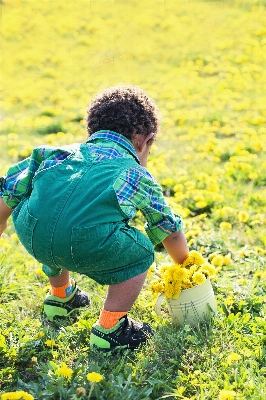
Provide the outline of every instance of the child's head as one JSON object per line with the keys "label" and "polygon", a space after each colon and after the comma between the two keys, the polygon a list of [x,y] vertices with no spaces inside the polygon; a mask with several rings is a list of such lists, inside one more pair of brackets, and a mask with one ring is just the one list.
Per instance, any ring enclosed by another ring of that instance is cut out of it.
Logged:
{"label": "child's head", "polygon": [[[131,86],[117,86],[108,88],[96,96],[91,102],[87,110],[87,114],[86,123],[89,136],[100,130],[110,130],[121,134],[132,141],[134,135],[139,134],[146,136],[152,133],[156,134],[159,129],[159,121],[158,110],[154,102],[148,97],[146,93],[137,86],[129,85]],[[150,139],[151,143],[154,140]]]}

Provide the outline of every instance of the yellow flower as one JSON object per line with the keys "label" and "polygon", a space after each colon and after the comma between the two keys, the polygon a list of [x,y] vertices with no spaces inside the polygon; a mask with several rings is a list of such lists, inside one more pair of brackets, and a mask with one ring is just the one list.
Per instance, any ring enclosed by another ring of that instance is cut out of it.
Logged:
{"label": "yellow flower", "polygon": [[152,281],[150,287],[152,292],[155,293],[160,293],[164,292],[164,283],[161,281]]}
{"label": "yellow flower", "polygon": [[224,256],[224,265],[230,265],[232,261],[231,258],[231,254],[226,254],[228,255]]}
{"label": "yellow flower", "polygon": [[163,275],[164,275],[169,267],[167,266],[163,266],[160,270],[160,274]]}
{"label": "yellow flower", "polygon": [[223,266],[224,262],[224,258],[223,255],[216,255],[211,261],[212,265],[213,265],[217,267],[219,267]]}
{"label": "yellow flower", "polygon": [[191,279],[193,274],[200,268],[195,264],[194,264],[192,265],[191,266],[189,270],[188,269],[189,274],[188,275],[189,279]]}
{"label": "yellow flower", "polygon": [[55,371],[56,375],[65,377],[68,380],[70,380],[73,374],[73,370],[71,368],[67,367],[67,366],[63,361],[61,366],[62,367],[60,367]]}
{"label": "yellow flower", "polygon": [[86,377],[87,377],[88,381],[93,382],[93,383],[96,382],[100,382],[103,378],[104,377],[100,374],[95,372],[90,372],[92,373],[88,373]]}
{"label": "yellow flower", "polygon": [[219,226],[220,226],[221,229],[226,230],[231,230],[232,228],[232,227],[231,223],[223,221],[224,222],[221,222]]}
{"label": "yellow flower", "polygon": [[255,278],[264,279],[266,278],[266,271],[260,270],[262,271],[257,271],[254,275]]}
{"label": "yellow flower", "polygon": [[250,172],[248,176],[249,179],[254,180],[258,178],[259,176],[259,174],[255,172]]}
{"label": "yellow flower", "polygon": [[199,272],[200,272],[206,276],[207,277],[211,277],[215,275],[216,273],[215,268],[211,265],[206,263],[204,264],[200,267]]}
{"label": "yellow flower", "polygon": [[30,394],[23,391],[18,391],[14,392],[8,392],[1,395],[1,400],[34,400],[34,397]]}
{"label": "yellow flower", "polygon": [[193,250],[189,252],[189,256],[187,258],[183,263],[182,266],[186,268],[191,266],[191,265],[195,264],[199,266],[203,264],[201,263],[204,263],[204,259],[202,255],[196,251],[194,250]]}
{"label": "yellow flower", "polygon": [[176,281],[171,279],[165,281],[165,294],[167,298],[179,297],[178,296],[181,290],[181,281]]}
{"label": "yellow flower", "polygon": [[204,259],[202,255],[196,251],[195,250],[191,250],[193,251],[190,251],[189,256],[193,258],[194,264],[198,265],[198,266],[202,265],[203,262],[204,264]]}
{"label": "yellow flower", "polygon": [[56,342],[52,339],[50,340],[45,341],[45,344],[49,347],[53,347],[57,346]]}
{"label": "yellow flower", "polygon": [[236,394],[236,392],[234,391],[224,389],[220,391],[218,399],[221,400],[233,400],[235,398]]}
{"label": "yellow flower", "polygon": [[260,253],[264,255],[266,255],[266,250],[263,249],[263,248],[256,246],[255,249],[256,252],[260,254]]}
{"label": "yellow flower", "polygon": [[207,207],[208,203],[205,201],[199,201],[195,203],[195,207],[199,209],[202,209]]}
{"label": "yellow flower", "polygon": [[234,298],[231,296],[227,297],[224,301],[224,304],[229,306],[234,304]]}
{"label": "yellow flower", "polygon": [[215,268],[206,262],[203,257],[199,252],[192,250],[189,255],[182,265],[178,264],[167,266],[163,266],[160,271],[161,275],[159,281],[151,281],[151,291],[154,293],[165,293],[166,298],[177,298],[182,290],[191,288],[195,285],[199,285],[204,283],[207,277],[214,276],[216,272]]}
{"label": "yellow flower", "polygon": [[241,358],[242,357],[238,354],[233,352],[231,353],[230,353],[227,359],[227,361],[229,365],[236,361],[240,360]]}
{"label": "yellow flower", "polygon": [[171,297],[176,298],[179,296],[179,295],[181,291],[181,282],[175,282],[175,284],[173,286],[173,296]]}
{"label": "yellow flower", "polygon": [[183,268],[177,268],[173,273],[173,279],[176,281],[181,281],[186,278],[187,278],[189,274],[187,270]]}
{"label": "yellow flower", "polygon": [[191,281],[187,278],[183,280],[182,285],[182,289],[188,289],[193,287],[193,285]]}
{"label": "yellow flower", "polygon": [[194,284],[199,285],[203,284],[205,282],[206,278],[201,272],[198,271],[194,273],[192,277],[192,280]]}
{"label": "yellow flower", "polygon": [[244,211],[241,211],[239,212],[237,217],[240,222],[247,222],[249,218],[249,216],[248,212]]}

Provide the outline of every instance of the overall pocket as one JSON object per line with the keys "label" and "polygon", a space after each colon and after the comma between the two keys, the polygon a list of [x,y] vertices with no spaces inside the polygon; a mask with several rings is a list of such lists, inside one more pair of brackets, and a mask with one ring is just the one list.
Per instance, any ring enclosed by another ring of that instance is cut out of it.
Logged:
{"label": "overall pocket", "polygon": [[131,226],[127,225],[121,228],[121,232],[129,237],[137,244],[142,247],[146,250],[150,252],[150,253],[154,253],[154,249],[152,244],[150,240],[141,232],[137,229]]}
{"label": "overall pocket", "polygon": [[117,256],[117,254],[120,250],[120,244],[116,233],[118,228],[113,224],[101,224],[96,226],[84,227],[75,226],[72,228],[71,243],[71,250],[72,258],[76,268],[87,268],[92,271],[101,269],[107,263],[109,264],[112,259]]}
{"label": "overall pocket", "polygon": [[19,205],[18,211],[16,207],[12,215],[15,228],[17,234],[20,241],[25,248],[28,252],[30,254],[35,257],[33,246],[33,233],[36,225],[38,221],[35,217],[30,214],[28,208],[28,199],[23,201],[23,204]]}

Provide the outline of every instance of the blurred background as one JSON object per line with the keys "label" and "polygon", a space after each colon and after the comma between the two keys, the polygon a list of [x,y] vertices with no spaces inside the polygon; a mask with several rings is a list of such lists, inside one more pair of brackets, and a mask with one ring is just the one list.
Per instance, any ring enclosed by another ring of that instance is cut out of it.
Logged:
{"label": "blurred background", "polygon": [[[91,98],[106,87],[122,84],[137,84],[156,101],[160,111],[162,129],[159,138],[152,151],[148,167],[158,180],[176,211],[185,217],[206,214],[218,223],[226,218],[231,224],[242,209],[253,213],[252,237],[257,226],[260,244],[266,240],[266,233],[262,234],[260,227],[264,220],[262,209],[265,205],[266,165],[265,149],[266,143],[266,71],[265,67],[266,41],[266,0],[144,0],[58,0],[54,2],[47,0],[3,0],[1,4],[2,18],[2,92],[0,149],[1,155],[0,172],[4,173],[9,165],[30,155],[33,147],[46,143],[54,145],[86,141],[86,132],[83,120]],[[229,204],[235,208],[233,213],[218,211]],[[241,216],[248,221],[252,222],[251,216]]]}

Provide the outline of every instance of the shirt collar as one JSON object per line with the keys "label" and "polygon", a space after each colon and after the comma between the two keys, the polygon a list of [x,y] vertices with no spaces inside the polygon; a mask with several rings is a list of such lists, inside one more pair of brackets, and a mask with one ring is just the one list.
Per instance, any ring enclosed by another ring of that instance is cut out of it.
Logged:
{"label": "shirt collar", "polygon": [[108,130],[101,130],[92,134],[89,138],[86,143],[95,141],[99,139],[105,140],[112,141],[116,143],[128,151],[136,160],[140,165],[140,161],[133,145],[131,141],[129,140],[124,136],[116,132]]}

